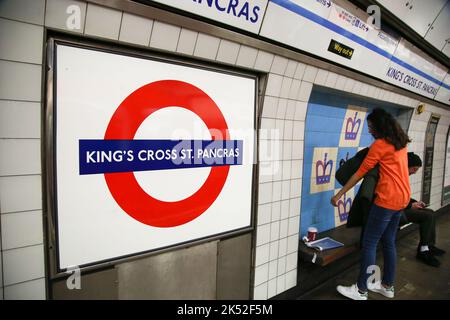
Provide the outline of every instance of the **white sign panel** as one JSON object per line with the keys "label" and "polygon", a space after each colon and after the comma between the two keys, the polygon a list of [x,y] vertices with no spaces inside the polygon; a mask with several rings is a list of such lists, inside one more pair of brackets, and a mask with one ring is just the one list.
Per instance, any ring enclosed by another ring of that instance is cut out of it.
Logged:
{"label": "white sign panel", "polygon": [[252,187],[256,82],[254,78],[229,74],[181,65],[63,45],[56,45],[56,153],[57,231],[59,268],[88,265],[134,254],[150,251],[251,226]]}
{"label": "white sign panel", "polygon": [[403,39],[402,39],[398,45],[389,67],[384,78],[384,80],[419,94],[433,99],[436,95],[441,83],[447,72],[445,68],[430,59],[418,49]]}
{"label": "white sign panel", "polygon": [[201,16],[245,30],[254,33],[258,33],[262,22],[267,5],[268,0],[200,0],[154,0],[152,1],[167,5]]}
{"label": "white sign panel", "polygon": [[[329,60],[379,78],[384,77],[385,71],[390,63],[390,56],[395,50],[396,40],[382,32],[375,31],[364,22],[362,16],[353,14],[343,8],[331,2],[328,19],[304,7],[305,1],[273,0],[269,4],[261,30],[261,35],[311,53]],[[329,47],[334,47],[337,43],[352,53],[345,56],[332,51]],[[374,43],[369,43],[368,39],[374,40]],[[307,1],[311,7],[313,1]]]}
{"label": "white sign panel", "polygon": [[437,94],[435,98],[435,100],[439,101],[446,104],[450,104],[450,74],[447,74],[444,80],[442,85],[439,89]]}
{"label": "white sign panel", "polygon": [[331,2],[323,0],[270,0],[261,29],[260,35],[279,42],[310,53],[402,87],[416,93],[449,104],[446,100],[448,85],[436,95],[443,79],[448,70],[406,42],[373,27],[367,23],[368,14],[343,1]]}

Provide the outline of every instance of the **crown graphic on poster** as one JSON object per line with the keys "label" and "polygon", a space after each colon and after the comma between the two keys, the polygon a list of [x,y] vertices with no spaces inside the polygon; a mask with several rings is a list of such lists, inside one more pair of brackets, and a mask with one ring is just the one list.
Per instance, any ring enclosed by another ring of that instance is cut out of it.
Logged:
{"label": "crown graphic on poster", "polygon": [[345,139],[348,140],[356,140],[357,135],[359,131],[361,124],[361,119],[357,119],[358,112],[355,112],[354,118],[352,119],[351,117],[347,118],[345,133]]}
{"label": "crown graphic on poster", "polygon": [[337,206],[339,218],[341,222],[346,221],[348,217],[348,214],[352,205],[352,199],[350,198],[346,199],[346,194],[344,194],[343,198],[342,198],[338,201]]}
{"label": "crown graphic on poster", "polygon": [[[324,160],[318,160],[316,163],[316,183],[317,185],[326,184],[330,182],[333,164],[333,160],[327,160],[328,153],[324,153]],[[321,171],[319,170],[321,167]]]}

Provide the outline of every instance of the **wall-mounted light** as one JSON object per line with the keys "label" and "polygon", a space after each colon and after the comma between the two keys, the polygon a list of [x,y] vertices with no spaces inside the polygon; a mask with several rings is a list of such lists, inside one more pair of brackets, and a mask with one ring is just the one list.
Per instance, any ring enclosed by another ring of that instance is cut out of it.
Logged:
{"label": "wall-mounted light", "polygon": [[419,104],[417,107],[417,114],[420,114],[424,112],[425,110],[425,104],[421,103],[423,104]]}

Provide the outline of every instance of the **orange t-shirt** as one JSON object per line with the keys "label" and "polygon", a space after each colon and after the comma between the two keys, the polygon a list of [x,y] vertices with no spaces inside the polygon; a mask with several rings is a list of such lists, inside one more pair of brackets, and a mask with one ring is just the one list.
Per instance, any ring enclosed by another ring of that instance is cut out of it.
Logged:
{"label": "orange t-shirt", "polygon": [[360,167],[356,173],[358,177],[362,177],[378,163],[380,164],[379,179],[375,192],[376,196],[374,202],[377,205],[384,208],[397,211],[406,208],[410,199],[411,193],[409,181],[408,163],[407,156],[407,147],[400,150],[395,150],[394,146],[383,139],[377,139],[371,146],[368,153]]}

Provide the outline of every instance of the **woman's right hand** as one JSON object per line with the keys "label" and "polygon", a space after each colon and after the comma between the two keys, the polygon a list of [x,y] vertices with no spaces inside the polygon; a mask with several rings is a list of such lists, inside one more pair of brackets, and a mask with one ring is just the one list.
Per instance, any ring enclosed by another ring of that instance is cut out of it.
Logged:
{"label": "woman's right hand", "polygon": [[337,194],[331,198],[331,201],[330,201],[333,206],[336,207],[337,207],[337,204],[341,196],[339,194],[339,193]]}

